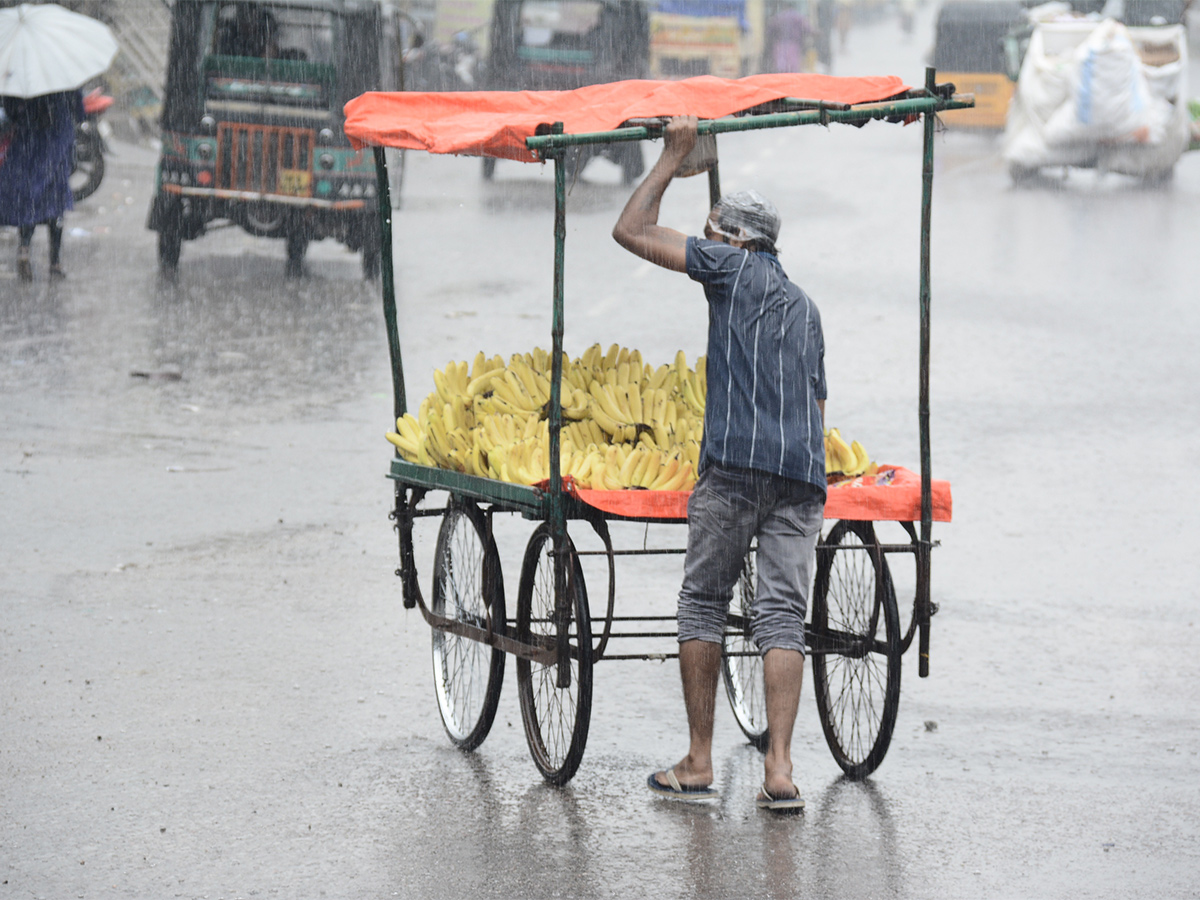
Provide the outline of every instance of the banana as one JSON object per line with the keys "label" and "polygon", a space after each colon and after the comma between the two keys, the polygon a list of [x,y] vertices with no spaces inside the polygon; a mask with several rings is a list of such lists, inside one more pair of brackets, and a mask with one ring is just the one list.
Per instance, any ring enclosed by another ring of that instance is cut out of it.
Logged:
{"label": "banana", "polygon": [[662,464],[663,454],[661,450],[656,449],[648,451],[647,455],[648,459],[644,467],[641,468],[638,474],[637,486],[648,489],[651,485],[658,477],[662,468]]}
{"label": "banana", "polygon": [[598,405],[609,418],[622,424],[626,423],[623,412],[617,404],[611,389],[596,382],[592,382],[589,386],[589,392]]}
{"label": "banana", "polygon": [[704,408],[703,401],[697,396],[697,389],[694,381],[695,377],[694,373],[689,372],[687,377],[683,380],[683,394],[684,400],[690,411],[698,415],[703,415]]}
{"label": "banana", "polygon": [[633,416],[628,389],[628,385],[619,385],[611,393],[615,399],[615,403],[621,415],[621,421],[628,423],[637,421]]}
{"label": "banana", "polygon": [[574,420],[578,420],[582,419],[587,415],[589,404],[587,395],[581,390],[577,388],[572,392],[571,401],[571,405],[563,407],[563,414],[568,418]]}
{"label": "banana", "polygon": [[827,470],[829,461],[828,456],[832,456],[833,467],[832,471],[847,474],[853,469],[855,462],[855,455],[853,450],[849,447],[841,436],[837,428],[831,428],[828,436],[829,444],[829,449],[827,453]]}
{"label": "banana", "polygon": [[474,397],[492,390],[492,385],[498,374],[497,370],[487,370],[470,380],[467,385],[465,392],[469,397]]}
{"label": "banana", "polygon": [[487,369],[487,359],[482,350],[477,352],[472,365],[470,377],[467,382],[473,381],[483,375]]}
{"label": "banana", "polygon": [[632,417],[630,421],[636,423],[643,423],[646,421],[643,415],[643,406],[641,392],[637,382],[631,382],[626,385],[626,392]]}
{"label": "banana", "polygon": [[603,365],[605,370],[610,370],[615,369],[618,361],[618,356],[621,350],[620,346],[614,343],[608,350],[604,358]]}
{"label": "banana", "polygon": [[420,442],[423,438],[419,422],[409,413],[404,413],[406,414],[397,420],[397,430],[399,434],[415,444]]}
{"label": "banana", "polygon": [[678,404],[673,400],[669,400],[664,409],[663,424],[667,430],[674,430],[678,421]]}
{"label": "banana", "polygon": [[401,452],[405,459],[414,462],[417,455],[417,445],[397,433],[391,432],[387,432],[385,436],[387,440],[395,445]]}
{"label": "banana", "polygon": [[453,393],[447,384],[445,372],[435,369],[433,374],[433,378],[437,395],[443,403],[449,403]]}
{"label": "banana", "polygon": [[670,448],[672,444],[670,433],[663,425],[659,424],[652,425],[655,444],[660,448],[665,450]]}
{"label": "banana", "polygon": [[871,464],[869,457],[862,444],[856,440],[850,445],[855,461],[852,474],[856,476],[863,474]]}
{"label": "banana", "polygon": [[648,380],[648,387],[655,390],[663,388],[671,371],[671,367],[667,364],[663,364],[655,370]]}
{"label": "banana", "polygon": [[670,491],[677,491],[687,489],[683,486],[691,479],[692,467],[691,462],[683,462],[672,477],[664,482],[659,489]]}
{"label": "banana", "polygon": [[662,460],[659,470],[654,479],[648,487],[652,490],[660,490],[664,484],[674,477],[680,466],[680,461],[678,456],[674,454],[670,454]]}
{"label": "banana", "polygon": [[682,380],[686,375],[689,370],[684,351],[679,350],[676,355],[674,365],[675,373],[678,378]]}

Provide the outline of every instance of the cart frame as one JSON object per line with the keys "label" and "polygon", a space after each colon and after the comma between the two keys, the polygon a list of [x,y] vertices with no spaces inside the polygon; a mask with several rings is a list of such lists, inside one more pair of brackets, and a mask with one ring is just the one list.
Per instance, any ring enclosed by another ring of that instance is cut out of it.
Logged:
{"label": "cart frame", "polygon": [[[620,637],[671,637],[673,632],[613,632],[614,622],[673,621],[673,617],[614,617],[615,556],[685,552],[678,550],[614,550],[607,526],[609,520],[668,522],[687,521],[622,517],[590,507],[564,488],[560,468],[566,194],[566,153],[573,147],[656,138],[662,123],[651,121],[603,132],[565,135],[561,123],[540,129],[525,144],[539,159],[553,161],[555,177],[554,256],[550,401],[548,405],[550,479],[546,487],[526,486],[410,463],[396,454],[387,476],[395,482],[395,504],[390,516],[398,533],[403,605],[418,608],[434,632],[435,650],[447,634],[492,647],[492,677],[502,674],[504,653],[517,659],[519,682],[531,665],[552,668],[555,688],[572,688],[572,663],[578,678],[588,677],[587,697],[579,700],[571,745],[560,765],[539,758],[537,726],[522,703],[531,750],[543,776],[553,783],[566,783],[579,765],[590,712],[590,664],[601,659],[662,659],[678,654],[606,654],[609,640]],[[974,106],[971,95],[955,95],[953,84],[936,85],[934,69],[927,68],[924,87],[888,101],[851,105],[789,98],[732,118],[700,121],[700,135],[813,124],[924,120],[919,289],[919,410],[921,498],[919,533],[913,522],[901,522],[910,539],[908,543],[880,544],[870,522],[839,522],[820,545],[814,618],[841,555],[835,551],[857,550],[871,568],[870,629],[866,636],[824,625],[809,631],[810,654],[823,682],[826,656],[861,658],[874,651],[888,655],[887,692],[891,718],[856,757],[825,707],[837,700],[816,691],[827,738],[839,764],[852,777],[863,777],[879,765],[889,742],[899,693],[899,656],[919,633],[919,676],[928,676],[930,619],[937,610],[929,597],[933,518],[929,424],[930,246],[934,137],[938,112]],[[469,525],[482,543],[482,582],[486,609],[473,619],[443,614],[426,602],[418,582],[413,545],[414,519],[442,515],[444,532],[452,517]],[[545,618],[549,634],[509,633],[503,613],[503,590],[491,535],[494,512],[512,513],[543,523],[531,539],[522,573],[522,602],[528,607],[530,552],[549,541],[554,612]],[[392,208],[384,147],[374,146],[382,253],[382,299],[391,363],[395,418],[409,410],[397,320],[392,243]],[[767,731],[734,698],[742,660],[752,668],[757,651],[748,640],[749,606],[753,600],[752,570],[748,567],[735,594],[742,607],[730,612],[724,673],[735,715],[751,743],[765,749]],[[588,522],[603,542],[609,577],[604,631],[594,646],[579,557],[566,532],[569,519]],[[917,564],[913,619],[901,638],[894,594],[884,555],[911,552]],[[489,684],[490,707],[468,733],[456,734],[442,712],[453,742],[471,750],[485,737],[495,710]],[[430,490],[450,493],[446,507],[420,508]],[[712,204],[721,196],[716,163],[707,173]],[[887,647],[873,637],[881,614],[887,621]]]}

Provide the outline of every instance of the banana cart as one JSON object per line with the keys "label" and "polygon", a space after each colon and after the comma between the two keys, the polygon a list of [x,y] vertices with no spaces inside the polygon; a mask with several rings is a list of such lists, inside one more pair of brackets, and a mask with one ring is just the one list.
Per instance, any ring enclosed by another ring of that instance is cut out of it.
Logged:
{"label": "banana cart", "polygon": [[[482,92],[474,94],[364,94],[347,105],[346,132],[354,144],[373,149],[380,193],[388,192],[385,146],[553,163],[555,176],[553,304],[548,403],[549,479],[526,485],[410,462],[397,453],[390,465],[404,607],[418,608],[432,630],[434,686],[441,717],[452,744],[469,751],[484,742],[496,713],[507,656],[514,657],[524,728],[534,762],[547,782],[563,785],[578,771],[588,737],[594,665],[603,660],[676,657],[677,653],[616,653],[622,638],[673,638],[672,618],[616,614],[615,571],[619,556],[684,552],[680,549],[614,548],[609,522],[686,523],[686,492],[584,489],[561,476],[560,443],[564,420],[563,373],[566,156],[591,144],[650,140],[661,134],[662,116],[689,114],[700,116],[700,136],[791,126],[923,121],[919,318],[919,387],[920,473],[885,466],[877,475],[831,488],[825,514],[833,527],[821,538],[807,634],[820,719],[834,759],[850,778],[863,778],[877,768],[887,752],[898,710],[902,655],[917,637],[919,675],[928,675],[932,524],[950,519],[949,485],[931,478],[929,428],[930,227],[935,123],[939,112],[972,106],[973,97],[953,94],[953,85],[938,85],[930,68],[922,88],[911,89],[895,78],[842,78],[801,74],[753,76],[735,80],[704,77],[675,82],[624,82],[565,92]],[[750,741],[765,750],[767,736],[761,659],[749,633],[755,581],[752,551],[734,592],[724,643],[723,679],[736,720]],[[397,420],[409,410],[394,292],[391,204],[385,195],[380,202],[382,292]],[[508,607],[493,526],[505,514],[536,522],[523,554],[515,613]],[[591,602],[572,529],[593,529],[608,579],[605,601]],[[420,587],[414,554],[413,525],[421,517],[440,517],[429,599]],[[901,553],[912,557],[917,571],[911,623],[903,630],[888,560]],[[909,540],[891,545],[878,541],[873,523],[886,519],[901,522]],[[711,200],[721,196],[716,162],[707,170]],[[464,117],[464,102],[477,114]]]}

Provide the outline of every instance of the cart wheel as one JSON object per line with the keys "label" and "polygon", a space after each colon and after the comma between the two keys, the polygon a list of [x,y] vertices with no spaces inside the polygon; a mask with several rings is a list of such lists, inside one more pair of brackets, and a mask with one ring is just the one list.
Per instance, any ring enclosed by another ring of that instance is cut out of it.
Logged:
{"label": "cart wheel", "polygon": [[750,625],[755,594],[756,576],[753,551],[746,556],[741,574],[735,586],[731,618],[723,637],[722,673],[728,699],[737,723],[752,745],[764,753],[768,744],[768,731],[765,702],[765,688],[762,657],[751,636]]}
{"label": "cart wheel", "polygon": [[825,737],[834,757],[849,778],[862,779],[875,770],[882,761],[890,743],[898,711],[901,670],[901,638],[897,605],[890,575],[871,522],[839,521],[818,548],[812,623],[813,646],[811,655],[817,706]]}
{"label": "cart wheel", "polygon": [[[568,671],[561,674],[556,664],[545,665],[518,657],[517,676],[522,715],[528,744],[536,766],[548,782],[558,785],[566,784],[578,769],[586,745],[592,696],[592,648],[589,610],[582,570],[569,536],[565,543],[568,568],[566,574],[566,634],[569,651]],[[553,546],[549,523],[542,523],[534,532],[525,551],[519,591],[517,618],[518,639],[523,642],[553,645],[559,633],[554,622],[556,603]]]}
{"label": "cart wheel", "polygon": [[[445,513],[436,544],[431,611],[437,615],[487,629],[489,618],[495,633],[505,633],[505,607],[502,576],[495,543],[487,535],[483,515],[476,506],[452,504]],[[442,721],[453,744],[463,750],[473,750],[484,741],[494,721],[503,680],[505,653],[471,638],[433,629],[432,644],[434,682]]]}

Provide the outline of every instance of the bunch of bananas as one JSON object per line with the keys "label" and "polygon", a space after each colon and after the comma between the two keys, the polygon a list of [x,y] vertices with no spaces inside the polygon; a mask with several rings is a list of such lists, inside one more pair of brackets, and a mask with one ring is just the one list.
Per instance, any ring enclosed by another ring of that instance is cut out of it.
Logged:
{"label": "bunch of bananas", "polygon": [[[640,352],[614,344],[606,352],[596,343],[575,360],[563,355],[560,393],[564,422],[560,435],[560,472],[588,488],[607,490],[642,488],[654,490],[691,490],[698,471],[706,391],[704,356],[691,369],[682,350],[672,363],[653,367],[643,362]],[[472,365],[453,361],[434,373],[435,391],[423,400],[415,417],[407,413],[387,436],[407,461],[515,483],[536,484],[550,477],[549,406],[552,371],[552,356],[538,347],[531,353],[513,355],[508,361],[478,353]]]}
{"label": "bunch of bananas", "polygon": [[877,469],[876,464],[871,461],[864,448],[857,440],[848,445],[837,428],[825,429],[824,436],[826,475],[839,475],[847,477],[855,477],[865,474],[874,474]]}

